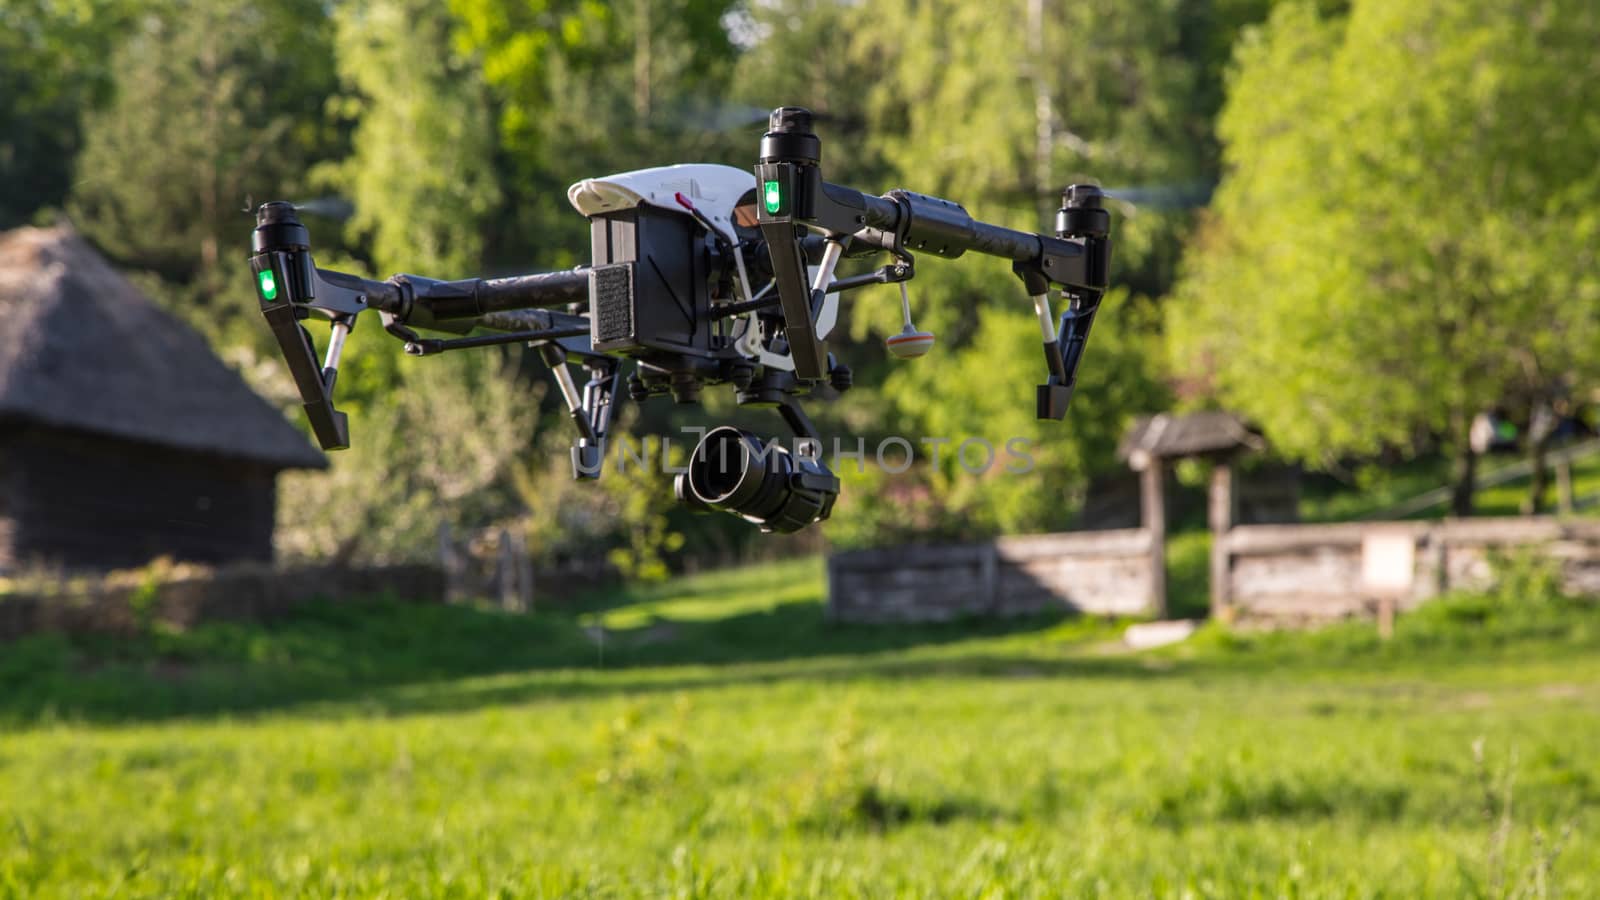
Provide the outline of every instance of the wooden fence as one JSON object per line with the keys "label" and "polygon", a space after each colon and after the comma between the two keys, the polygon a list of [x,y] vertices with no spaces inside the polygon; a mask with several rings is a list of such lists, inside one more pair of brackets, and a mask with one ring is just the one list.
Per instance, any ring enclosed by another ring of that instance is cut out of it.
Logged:
{"label": "wooden fence", "polygon": [[[1325,525],[1237,525],[1218,538],[1213,560],[1213,615],[1235,621],[1282,625],[1311,624],[1378,613],[1383,599],[1402,611],[1449,590],[1486,587],[1495,579],[1494,561],[1523,551],[1553,560],[1566,591],[1600,596],[1600,521],[1548,517],[1512,517],[1421,522],[1360,522]],[[1097,615],[1160,615],[1166,577],[1146,529],[1009,537],[982,543],[894,548],[836,554],[829,559],[829,616],[837,621],[885,623],[944,621],[976,616],[1014,616],[1061,608]],[[1370,582],[1369,540],[1377,536],[1400,542],[1411,571],[1379,598]]]}
{"label": "wooden fence", "polygon": [[1017,616],[1062,608],[1095,615],[1149,615],[1159,609],[1158,580],[1153,577],[1150,533],[1143,529],[1006,537],[987,542],[954,545],[902,547],[835,554],[828,560],[828,615],[836,621],[876,623],[946,621],[975,616]]}
{"label": "wooden fence", "polygon": [[503,527],[455,531],[442,524],[438,532],[439,564],[445,579],[445,592],[451,603],[490,599],[507,611],[532,612],[538,606],[559,606],[580,594],[619,583],[622,577],[616,568],[603,560],[573,560],[557,563],[536,565],[529,555],[526,539],[519,530]]}
{"label": "wooden fence", "polygon": [[111,577],[50,592],[15,594],[0,597],[0,641],[40,632],[132,634],[155,623],[183,629],[207,621],[265,621],[285,615],[300,605],[318,599],[342,601],[387,596],[412,602],[439,603],[446,601],[443,574],[432,566],[398,566],[375,568],[308,568],[285,570],[263,565],[187,572],[168,578],[152,572],[139,577]]}
{"label": "wooden fence", "polygon": [[1377,605],[1363,579],[1364,548],[1374,534],[1411,538],[1413,563],[1409,588],[1402,588],[1397,604],[1402,611],[1448,590],[1484,587],[1493,581],[1493,557],[1521,551],[1545,555],[1556,563],[1567,591],[1583,594],[1600,593],[1600,521],[1559,519],[1554,517],[1514,517],[1419,522],[1364,522],[1323,525],[1237,526],[1224,537],[1223,591],[1214,593],[1214,614],[1237,620],[1283,624],[1312,623],[1373,614]]}

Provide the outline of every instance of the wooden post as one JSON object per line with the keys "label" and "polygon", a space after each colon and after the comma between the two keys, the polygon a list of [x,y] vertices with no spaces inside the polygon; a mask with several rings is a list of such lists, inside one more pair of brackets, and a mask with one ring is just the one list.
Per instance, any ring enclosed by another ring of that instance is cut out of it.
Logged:
{"label": "wooden post", "polygon": [[999,549],[997,541],[991,540],[987,544],[980,561],[980,579],[984,593],[983,608],[987,614],[996,615],[1000,613],[1000,599],[998,570],[999,562]]}
{"label": "wooden post", "polygon": [[1234,524],[1236,493],[1234,489],[1232,460],[1225,457],[1216,461],[1211,474],[1208,499],[1208,523],[1211,534],[1210,565],[1210,611],[1212,618],[1225,618],[1231,601],[1230,554],[1228,544],[1228,534]]}
{"label": "wooden post", "polygon": [[1437,597],[1448,590],[1448,574],[1446,552],[1445,533],[1442,527],[1434,526],[1429,529],[1424,540],[1426,551],[1423,568],[1421,575],[1425,579],[1420,596],[1427,598]]}
{"label": "wooden post", "polygon": [[501,527],[498,536],[498,556],[496,570],[500,605],[503,610],[516,611],[520,601],[520,593],[518,585],[518,567],[509,529]]}
{"label": "wooden post", "polygon": [[1393,637],[1397,602],[1394,595],[1390,593],[1385,593],[1380,595],[1378,599],[1377,622],[1378,637],[1385,642]]}
{"label": "wooden post", "polygon": [[1165,549],[1166,529],[1164,502],[1164,479],[1165,461],[1156,457],[1149,457],[1141,471],[1141,503],[1142,507],[1141,524],[1150,536],[1151,595],[1152,615],[1163,620],[1168,614]]}
{"label": "wooden post", "polygon": [[446,603],[454,603],[458,601],[461,587],[459,556],[450,526],[447,521],[441,521],[437,531],[440,559],[440,565],[444,575]]}
{"label": "wooden post", "polygon": [[521,611],[532,614],[535,608],[534,567],[525,531],[519,529],[516,535],[517,539],[515,546]]}
{"label": "wooden post", "polygon": [[1558,510],[1561,515],[1572,515],[1575,505],[1570,456],[1564,453],[1557,457],[1555,465],[1558,497]]}

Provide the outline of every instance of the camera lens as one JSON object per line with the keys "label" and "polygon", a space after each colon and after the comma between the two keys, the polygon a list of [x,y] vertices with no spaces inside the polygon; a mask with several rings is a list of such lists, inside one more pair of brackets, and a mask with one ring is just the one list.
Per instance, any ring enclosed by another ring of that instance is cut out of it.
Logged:
{"label": "camera lens", "polygon": [[690,506],[729,512],[754,523],[767,532],[791,533],[827,517],[840,489],[837,479],[820,461],[797,454],[775,441],[765,442],[752,433],[724,425],[707,432],[693,454],[685,477],[687,493],[679,485],[678,496]]}

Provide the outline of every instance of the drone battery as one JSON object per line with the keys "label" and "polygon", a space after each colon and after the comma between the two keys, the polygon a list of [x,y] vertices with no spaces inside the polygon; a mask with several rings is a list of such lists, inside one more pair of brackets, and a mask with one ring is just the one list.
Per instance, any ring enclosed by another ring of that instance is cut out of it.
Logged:
{"label": "drone battery", "polygon": [[590,277],[591,343],[597,351],[643,356],[656,352],[706,354],[710,344],[708,256],[702,228],[689,217],[644,205],[592,218],[593,264]]}

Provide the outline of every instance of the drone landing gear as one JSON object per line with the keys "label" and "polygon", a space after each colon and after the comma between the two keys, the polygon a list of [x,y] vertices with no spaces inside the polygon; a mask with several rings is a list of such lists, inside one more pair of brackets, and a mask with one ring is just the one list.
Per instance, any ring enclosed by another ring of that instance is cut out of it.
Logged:
{"label": "drone landing gear", "polygon": [[579,436],[571,450],[573,477],[578,480],[594,480],[599,478],[603,469],[605,443],[611,422],[621,363],[615,358],[600,356],[585,356],[582,363],[590,376],[580,395],[567,364],[569,355],[560,345],[545,343],[539,347],[541,357],[555,377]]}
{"label": "drone landing gear", "polygon": [[[1056,213],[1057,245],[1046,243],[1039,257],[1013,263],[1013,270],[1022,280],[1038,315],[1049,379],[1037,388],[1037,418],[1063,420],[1076,386],[1077,375],[1087,337],[1104,291],[1084,289],[1082,285],[1105,285],[1109,253],[1109,214],[1103,209],[1100,189],[1090,185],[1074,185],[1064,191],[1062,206]],[[1049,292],[1057,284],[1068,304],[1058,323],[1051,315]],[[1083,244],[1065,242],[1071,239],[1083,240]]]}

